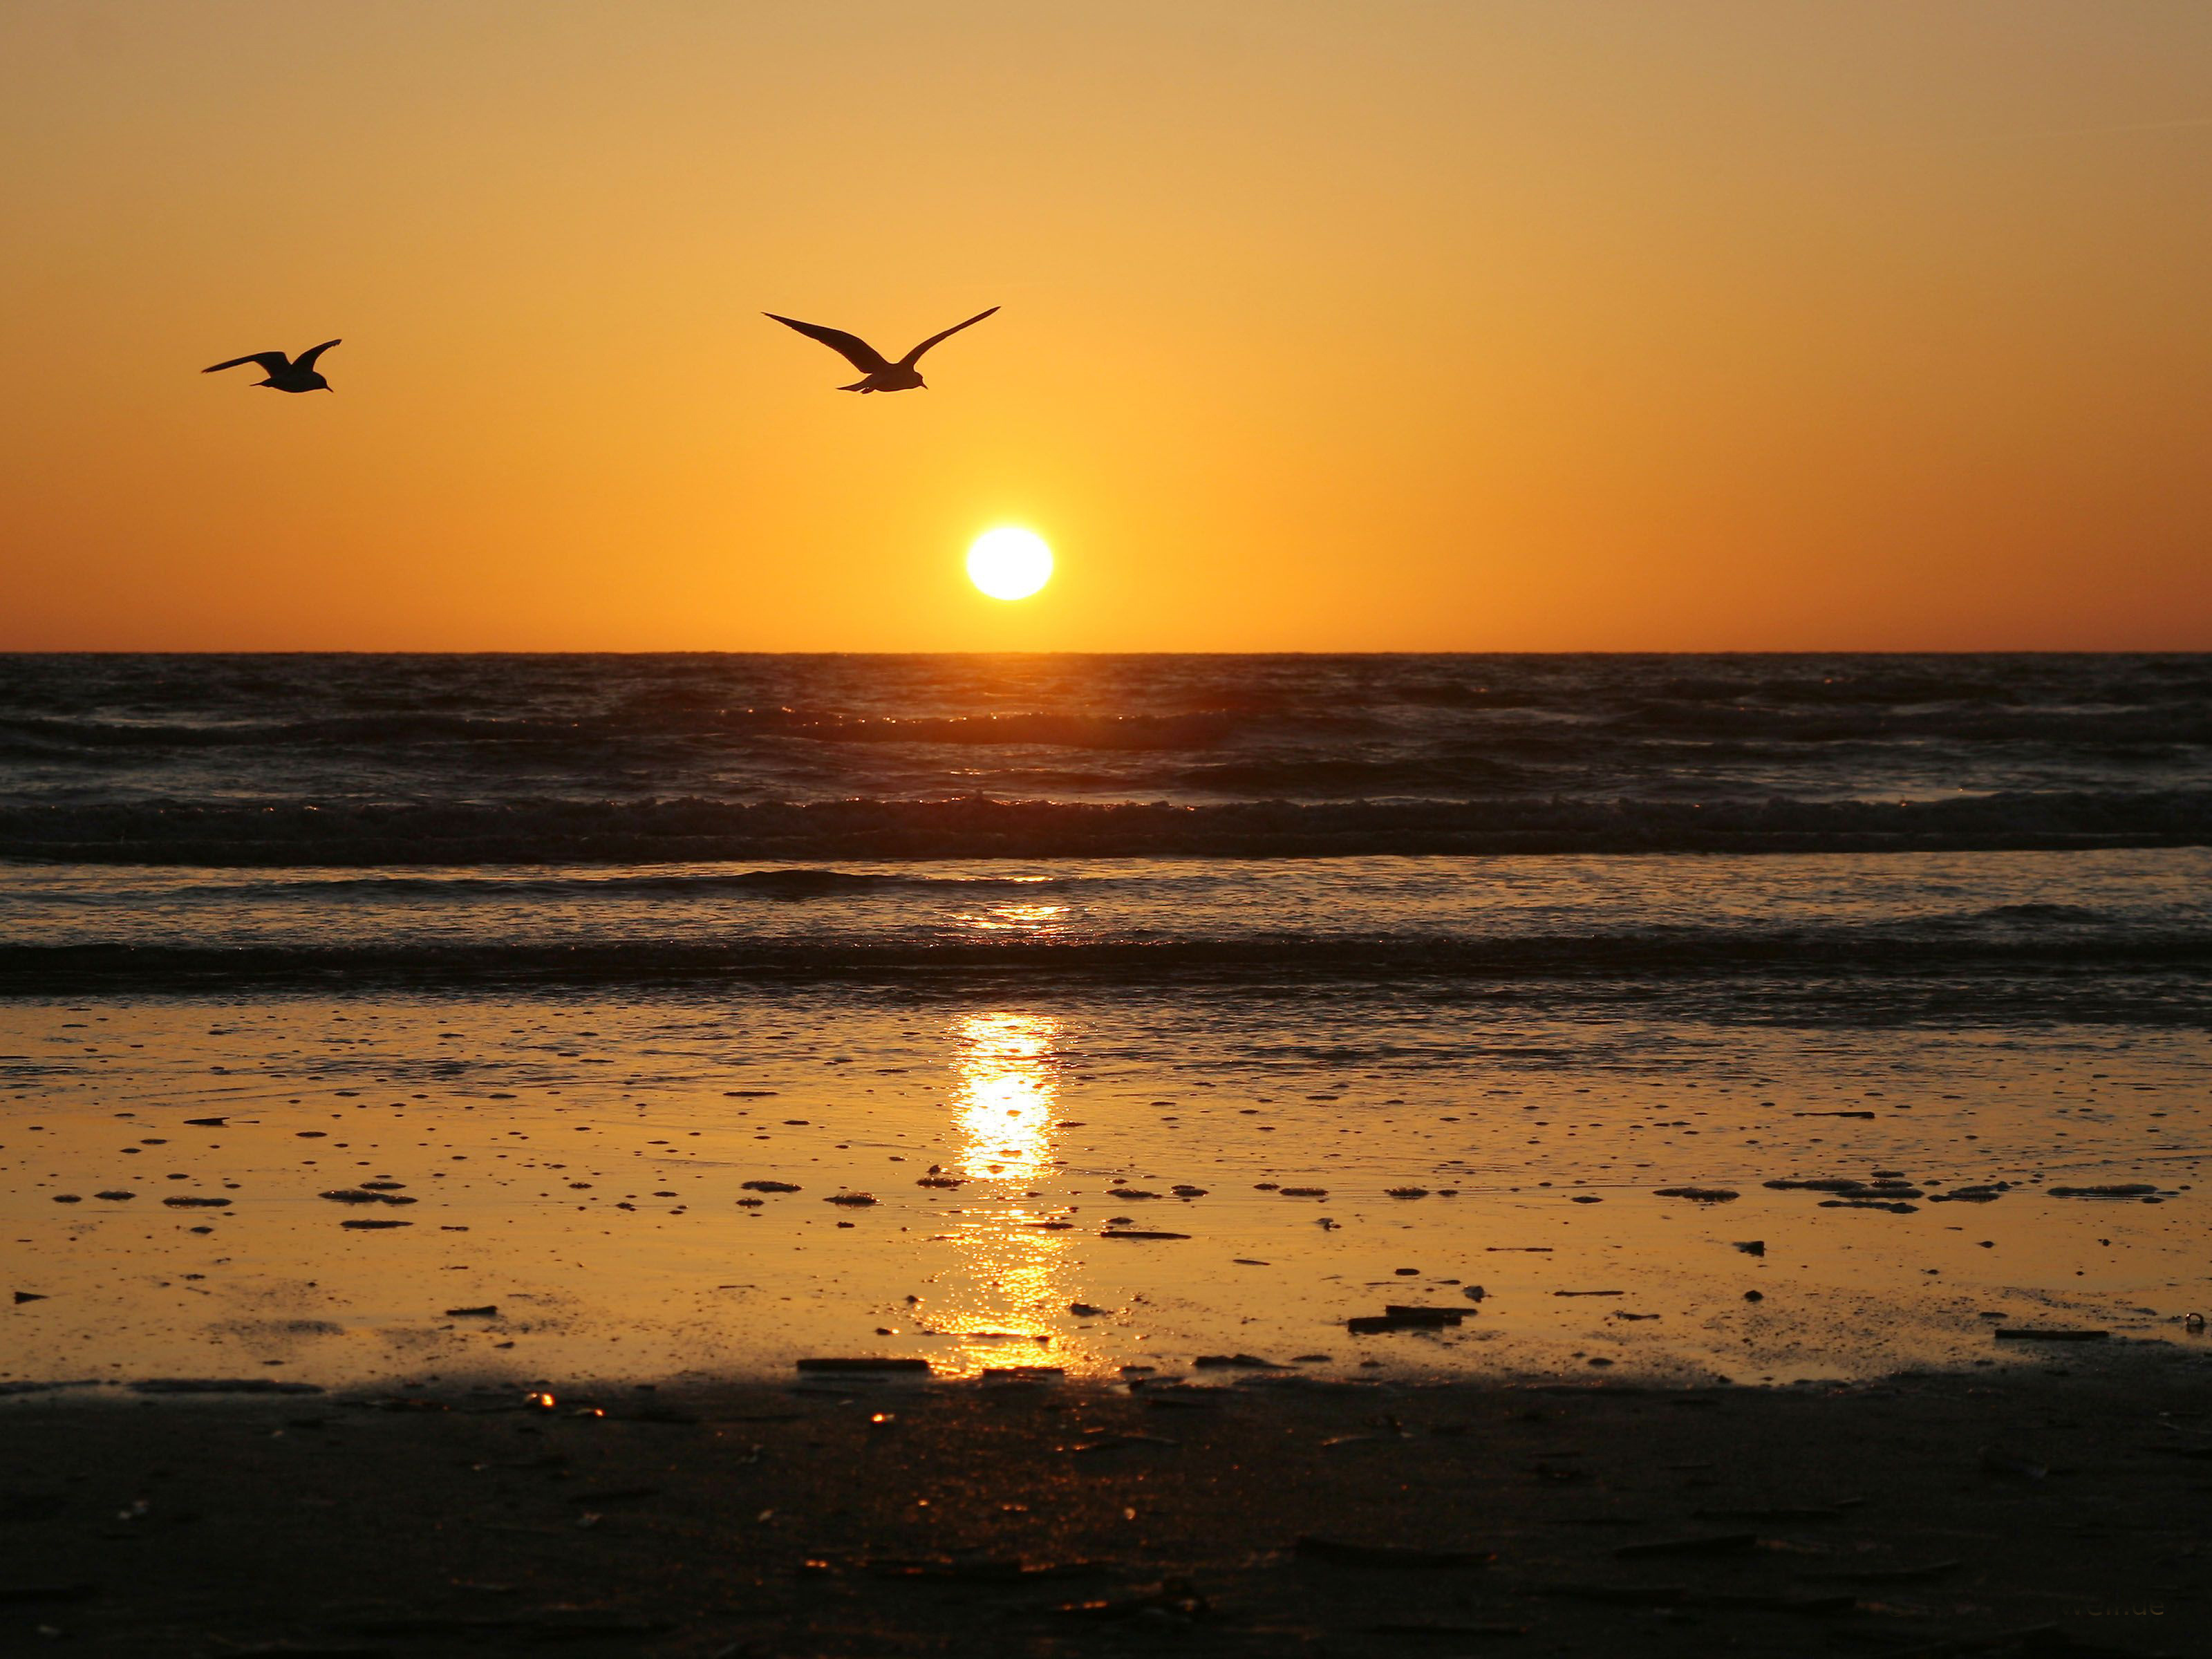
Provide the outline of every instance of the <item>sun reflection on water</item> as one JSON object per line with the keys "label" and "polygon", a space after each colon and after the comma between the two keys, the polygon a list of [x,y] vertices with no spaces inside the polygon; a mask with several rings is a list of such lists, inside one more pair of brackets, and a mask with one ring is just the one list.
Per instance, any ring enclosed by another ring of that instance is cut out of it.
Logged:
{"label": "sun reflection on water", "polygon": [[[992,905],[979,913],[964,913],[957,918],[963,926],[978,932],[1018,933],[1039,939],[1051,939],[1062,932],[1061,923],[1072,913],[1068,905],[1046,902],[1003,902]],[[985,1018],[1002,1018],[1006,1016],[988,1016]]]}
{"label": "sun reflection on water", "polygon": [[[955,1352],[940,1358],[964,1370],[1039,1364],[1082,1369],[1081,1356],[1066,1351],[1057,1336],[1071,1293],[1066,1280],[1069,1241],[1081,1235],[1045,1224],[1059,1218],[1032,1195],[1036,1184],[1053,1170],[1056,1048],[1061,1036],[1060,1022],[1048,1015],[1000,1012],[964,1017],[956,1023],[954,1125],[959,1137],[952,1171],[968,1182],[961,1226],[951,1236],[958,1264],[941,1282],[948,1293],[933,1322],[938,1330],[959,1338]],[[1033,1339],[1054,1334],[1050,1344]]]}
{"label": "sun reflection on water", "polygon": [[965,1017],[957,1024],[956,1123],[961,1136],[957,1173],[969,1179],[1024,1182],[1045,1167],[1051,1143],[1052,1110],[1056,1091],[1051,1065],[1051,1048],[1059,1034],[1058,1022],[1048,1016],[997,1013]]}

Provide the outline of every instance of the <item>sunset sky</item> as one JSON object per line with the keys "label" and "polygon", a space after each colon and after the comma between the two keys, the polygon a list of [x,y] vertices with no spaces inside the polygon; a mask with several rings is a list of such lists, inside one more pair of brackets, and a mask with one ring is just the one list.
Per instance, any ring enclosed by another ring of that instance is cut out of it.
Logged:
{"label": "sunset sky", "polygon": [[[2197,0],[793,0],[789,2],[0,0],[0,648],[495,649],[1650,649],[2212,647],[2212,6]],[[991,304],[1004,309],[925,362],[931,390],[854,398],[848,366],[763,311],[851,328],[893,354]],[[1013,604],[980,596],[961,568],[970,540],[1001,524],[1035,529],[1058,555],[1053,583]],[[285,396],[204,364],[331,337],[331,395]]]}

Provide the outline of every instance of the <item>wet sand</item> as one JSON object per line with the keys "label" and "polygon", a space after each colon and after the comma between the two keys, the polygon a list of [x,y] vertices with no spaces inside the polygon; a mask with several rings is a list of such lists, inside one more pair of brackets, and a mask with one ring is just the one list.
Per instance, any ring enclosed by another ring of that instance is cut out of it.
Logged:
{"label": "wet sand", "polygon": [[0,1644],[18,1652],[417,1656],[566,1649],[691,1656],[1178,1652],[1197,1654],[2201,1653],[2206,1524],[2212,1517],[2212,1366],[2204,1352],[2162,1347],[2101,1354],[1996,1377],[1911,1375],[1876,1384],[1747,1389],[1439,1385],[931,1383],[829,1376],[747,1386],[623,1388],[531,1406],[507,1391],[100,1400],[52,1391],[0,1401]]}
{"label": "wet sand", "polygon": [[[2174,1337],[2209,1302],[2200,1170],[2211,1135],[2199,1033],[2136,1028],[1802,1030],[1543,1017],[1399,988],[1364,1000],[1179,994],[979,999],[862,994],[13,1002],[0,1010],[0,1382],[261,1372],[330,1386],[661,1381],[778,1374],[803,1354],[863,1352],[926,1360],[942,1376],[1035,1363],[1096,1379],[1242,1352],[1320,1377],[1563,1375],[1594,1368],[1642,1381],[1759,1382],[2011,1362],[1993,1327],[2095,1327],[2129,1340]],[[1449,1306],[1458,1323],[1374,1332],[1352,1325],[1396,1304]]]}

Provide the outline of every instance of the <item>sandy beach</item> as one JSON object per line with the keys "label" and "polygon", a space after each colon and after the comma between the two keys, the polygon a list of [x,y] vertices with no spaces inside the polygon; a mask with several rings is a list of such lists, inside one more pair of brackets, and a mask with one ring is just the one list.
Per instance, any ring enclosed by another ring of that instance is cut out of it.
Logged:
{"label": "sandy beach", "polygon": [[154,1655],[425,1656],[558,1649],[707,1656],[942,1653],[1446,1654],[2185,1654],[2203,1651],[2212,1355],[2156,1345],[1990,1378],[1917,1374],[1850,1387],[1644,1389],[1595,1384],[1313,1385],[1219,1371],[1109,1387],[1018,1379],[947,1383],[828,1373],[749,1386],[629,1388],[529,1401],[512,1393],[24,1395],[0,1402],[0,1621],[15,1650]]}
{"label": "sandy beach", "polygon": [[[1093,1380],[1241,1351],[1317,1378],[1509,1376],[1608,1370],[1644,1383],[1863,1379],[1919,1364],[1987,1369],[2020,1363],[1993,1328],[2099,1328],[2124,1340],[2185,1340],[2185,1319],[2205,1310],[2202,1181],[2208,1114],[2197,1034],[2148,1024],[1816,1027],[1746,1023],[1733,985],[1700,986],[1690,1003],[1553,1006],[1401,981],[1315,994],[1249,987],[929,988],[896,980],[874,987],[315,997],[151,998],[0,1003],[0,1217],[9,1244],[0,1383],[261,1373],[325,1386],[696,1381],[781,1373],[798,1356],[860,1352],[926,1362],[949,1377],[1032,1363]],[[1448,1309],[1449,1324],[1364,1329],[1394,1304]]]}

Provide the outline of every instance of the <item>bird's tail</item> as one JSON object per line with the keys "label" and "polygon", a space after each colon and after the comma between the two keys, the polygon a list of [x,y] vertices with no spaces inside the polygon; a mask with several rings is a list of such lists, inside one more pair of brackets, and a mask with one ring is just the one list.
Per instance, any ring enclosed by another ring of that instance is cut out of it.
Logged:
{"label": "bird's tail", "polygon": [[839,387],[838,390],[866,393],[872,390],[866,380]]}

